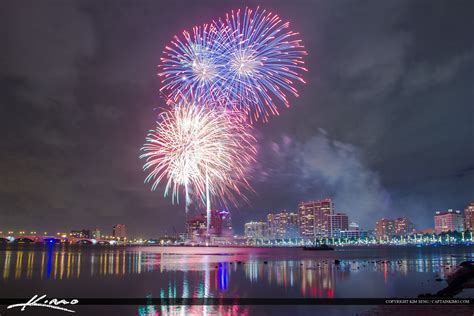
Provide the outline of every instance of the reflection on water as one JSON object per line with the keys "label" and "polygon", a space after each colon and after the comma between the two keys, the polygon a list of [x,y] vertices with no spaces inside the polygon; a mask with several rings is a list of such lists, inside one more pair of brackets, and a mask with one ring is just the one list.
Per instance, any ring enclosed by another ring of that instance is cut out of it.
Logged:
{"label": "reflection on water", "polygon": [[236,305],[224,306],[169,306],[163,305],[157,306],[149,304],[151,305],[143,306],[138,307],[138,316],[176,315],[238,315],[245,316],[249,315],[249,306],[242,306],[235,304]]}
{"label": "reflection on water", "polygon": [[386,283],[392,274],[405,275],[410,271],[438,273],[442,278],[450,270],[445,268],[458,264],[459,258],[447,255],[443,256],[430,257],[419,255],[415,259],[385,260],[344,260],[337,266],[331,259],[272,260],[263,264],[261,258],[250,255],[246,262],[237,261],[233,262],[234,257],[214,255],[186,255],[155,252],[131,251],[125,248],[113,250],[87,251],[84,258],[81,249],[49,246],[41,249],[7,250],[3,253],[4,260],[0,267],[3,279],[32,279],[38,277],[42,279],[63,279],[78,278],[82,275],[98,276],[136,274],[158,271],[162,273],[170,271],[184,271],[184,276],[182,297],[190,297],[187,276],[188,271],[200,272],[202,280],[200,290],[191,297],[210,297],[210,290],[218,290],[222,292],[228,289],[232,274],[242,265],[246,278],[251,283],[258,283],[264,278],[269,284],[284,288],[294,287],[297,282],[301,287],[301,294],[306,297],[334,297],[335,280],[345,280],[350,274],[360,271],[382,273]]}
{"label": "reflection on water", "polygon": [[[19,280],[31,282],[47,289],[49,283],[60,287],[64,280],[74,281],[78,288],[106,286],[107,280],[127,279],[115,287],[127,287],[132,283],[140,292],[127,291],[129,297],[181,298],[185,297],[198,298],[243,297],[301,297],[316,298],[388,296],[407,296],[407,288],[412,291],[409,295],[415,295],[432,289],[435,282],[430,283],[431,288],[422,288],[418,281],[423,274],[424,279],[438,277],[444,278],[459,263],[474,255],[470,249],[424,250],[371,250],[339,251],[320,253],[280,249],[262,251],[250,249],[235,250],[217,249],[212,252],[196,253],[199,249],[161,248],[105,248],[55,245],[42,247],[30,246],[0,249],[0,271],[5,288]],[[249,309],[245,306],[139,306],[138,315],[197,315],[204,314],[227,315],[248,315]],[[114,290],[121,294],[120,289],[108,286],[107,291]],[[139,278],[146,275],[151,284]],[[366,288],[360,284],[370,279]],[[89,296],[85,291],[82,297]],[[336,257],[341,263],[335,262]]]}
{"label": "reflection on water", "polygon": [[[5,251],[3,266],[1,266],[3,279],[8,279],[12,277],[15,279],[31,279],[35,277],[50,279],[62,279],[79,278],[83,272],[92,276],[96,274],[103,275],[116,275],[138,273],[142,272],[141,253],[128,253],[124,250],[120,250],[95,254],[97,253],[91,253],[88,259],[91,262],[82,267],[83,262],[82,253],[75,251],[69,251],[65,249],[55,249],[51,246],[41,251],[25,250]],[[148,271],[153,270],[152,265]]]}

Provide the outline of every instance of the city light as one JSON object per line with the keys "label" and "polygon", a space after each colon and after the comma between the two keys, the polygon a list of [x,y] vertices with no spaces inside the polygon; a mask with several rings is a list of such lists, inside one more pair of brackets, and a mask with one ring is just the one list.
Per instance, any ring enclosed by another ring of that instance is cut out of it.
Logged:
{"label": "city light", "polygon": [[[215,245],[253,247],[296,247],[330,245],[338,247],[355,246],[408,246],[473,245],[472,213],[474,209],[474,203],[470,203],[463,214],[459,211],[434,211],[435,228],[418,230],[407,217],[399,217],[395,219],[382,218],[376,221],[374,230],[363,230],[354,222],[349,223],[348,215],[335,211],[334,203],[329,199],[322,200],[298,203],[298,212],[291,212],[284,210],[280,212],[267,214],[266,220],[254,220],[244,224],[244,236],[234,234],[231,212],[225,209],[211,211],[210,224],[210,235],[207,234],[207,212],[188,219],[186,223],[186,232],[157,238],[130,238],[127,234],[125,224],[117,224],[112,227],[112,235],[101,234],[98,228],[92,230],[86,229],[57,232],[54,237],[49,237],[45,230],[42,235],[36,230],[30,230],[28,236],[25,230],[1,230],[0,235],[7,234],[3,242],[20,242],[83,244],[114,246],[120,245],[179,246],[211,246]],[[308,231],[313,233],[308,237]]]}

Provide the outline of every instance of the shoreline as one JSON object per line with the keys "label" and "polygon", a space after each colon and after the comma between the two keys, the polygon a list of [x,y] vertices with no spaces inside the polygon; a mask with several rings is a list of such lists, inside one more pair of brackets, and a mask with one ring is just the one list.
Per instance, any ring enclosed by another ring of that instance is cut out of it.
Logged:
{"label": "shoreline", "polygon": [[[40,243],[7,243],[3,244],[0,244],[0,250],[14,250],[20,248],[47,248],[51,246],[55,248],[71,248],[94,249],[107,249],[130,248],[144,248],[167,249],[173,248],[186,249],[299,249],[303,250],[304,246],[258,246],[236,245],[163,245],[142,245],[138,244],[120,245],[103,245],[81,244],[58,243],[54,244]],[[414,249],[451,248],[469,248],[473,246],[472,244],[439,244],[413,245],[407,244],[405,245],[375,244],[369,245],[361,245],[331,246],[335,250],[321,250],[318,252],[329,252],[341,250],[380,249]]]}

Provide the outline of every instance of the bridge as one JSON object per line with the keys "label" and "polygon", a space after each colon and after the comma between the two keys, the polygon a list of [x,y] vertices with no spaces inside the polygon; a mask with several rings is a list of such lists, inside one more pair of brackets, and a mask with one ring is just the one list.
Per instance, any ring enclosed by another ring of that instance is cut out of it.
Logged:
{"label": "bridge", "polygon": [[51,236],[25,235],[19,236],[0,236],[0,244],[3,243],[26,243],[33,244],[31,243],[48,244],[52,244],[61,243],[68,244],[91,245],[116,245],[118,241],[112,240],[98,240],[90,238],[65,237]]}

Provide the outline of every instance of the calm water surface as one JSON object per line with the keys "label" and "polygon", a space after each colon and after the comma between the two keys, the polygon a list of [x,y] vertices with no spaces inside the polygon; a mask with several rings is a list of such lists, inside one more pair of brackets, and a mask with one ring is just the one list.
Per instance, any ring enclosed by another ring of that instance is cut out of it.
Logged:
{"label": "calm water surface", "polygon": [[[89,298],[203,297],[286,298],[352,298],[415,297],[423,293],[435,293],[447,285],[445,281],[435,281],[436,278],[443,278],[459,263],[474,257],[473,247],[391,248],[375,248],[339,249],[335,251],[305,251],[295,248],[210,248],[158,247],[125,247],[69,246],[4,245],[0,250],[0,297],[31,297],[35,294],[46,294],[50,297]],[[323,315],[354,315],[374,308],[369,306],[193,306],[186,307],[131,306],[73,306],[79,315],[284,315],[292,314]],[[24,312],[6,310],[6,306],[0,306],[0,315],[62,315],[64,312],[34,309]],[[474,289],[467,289],[456,297],[474,297]],[[458,310],[459,314],[474,315],[464,308]],[[340,265],[335,264],[334,259],[342,260]]]}

